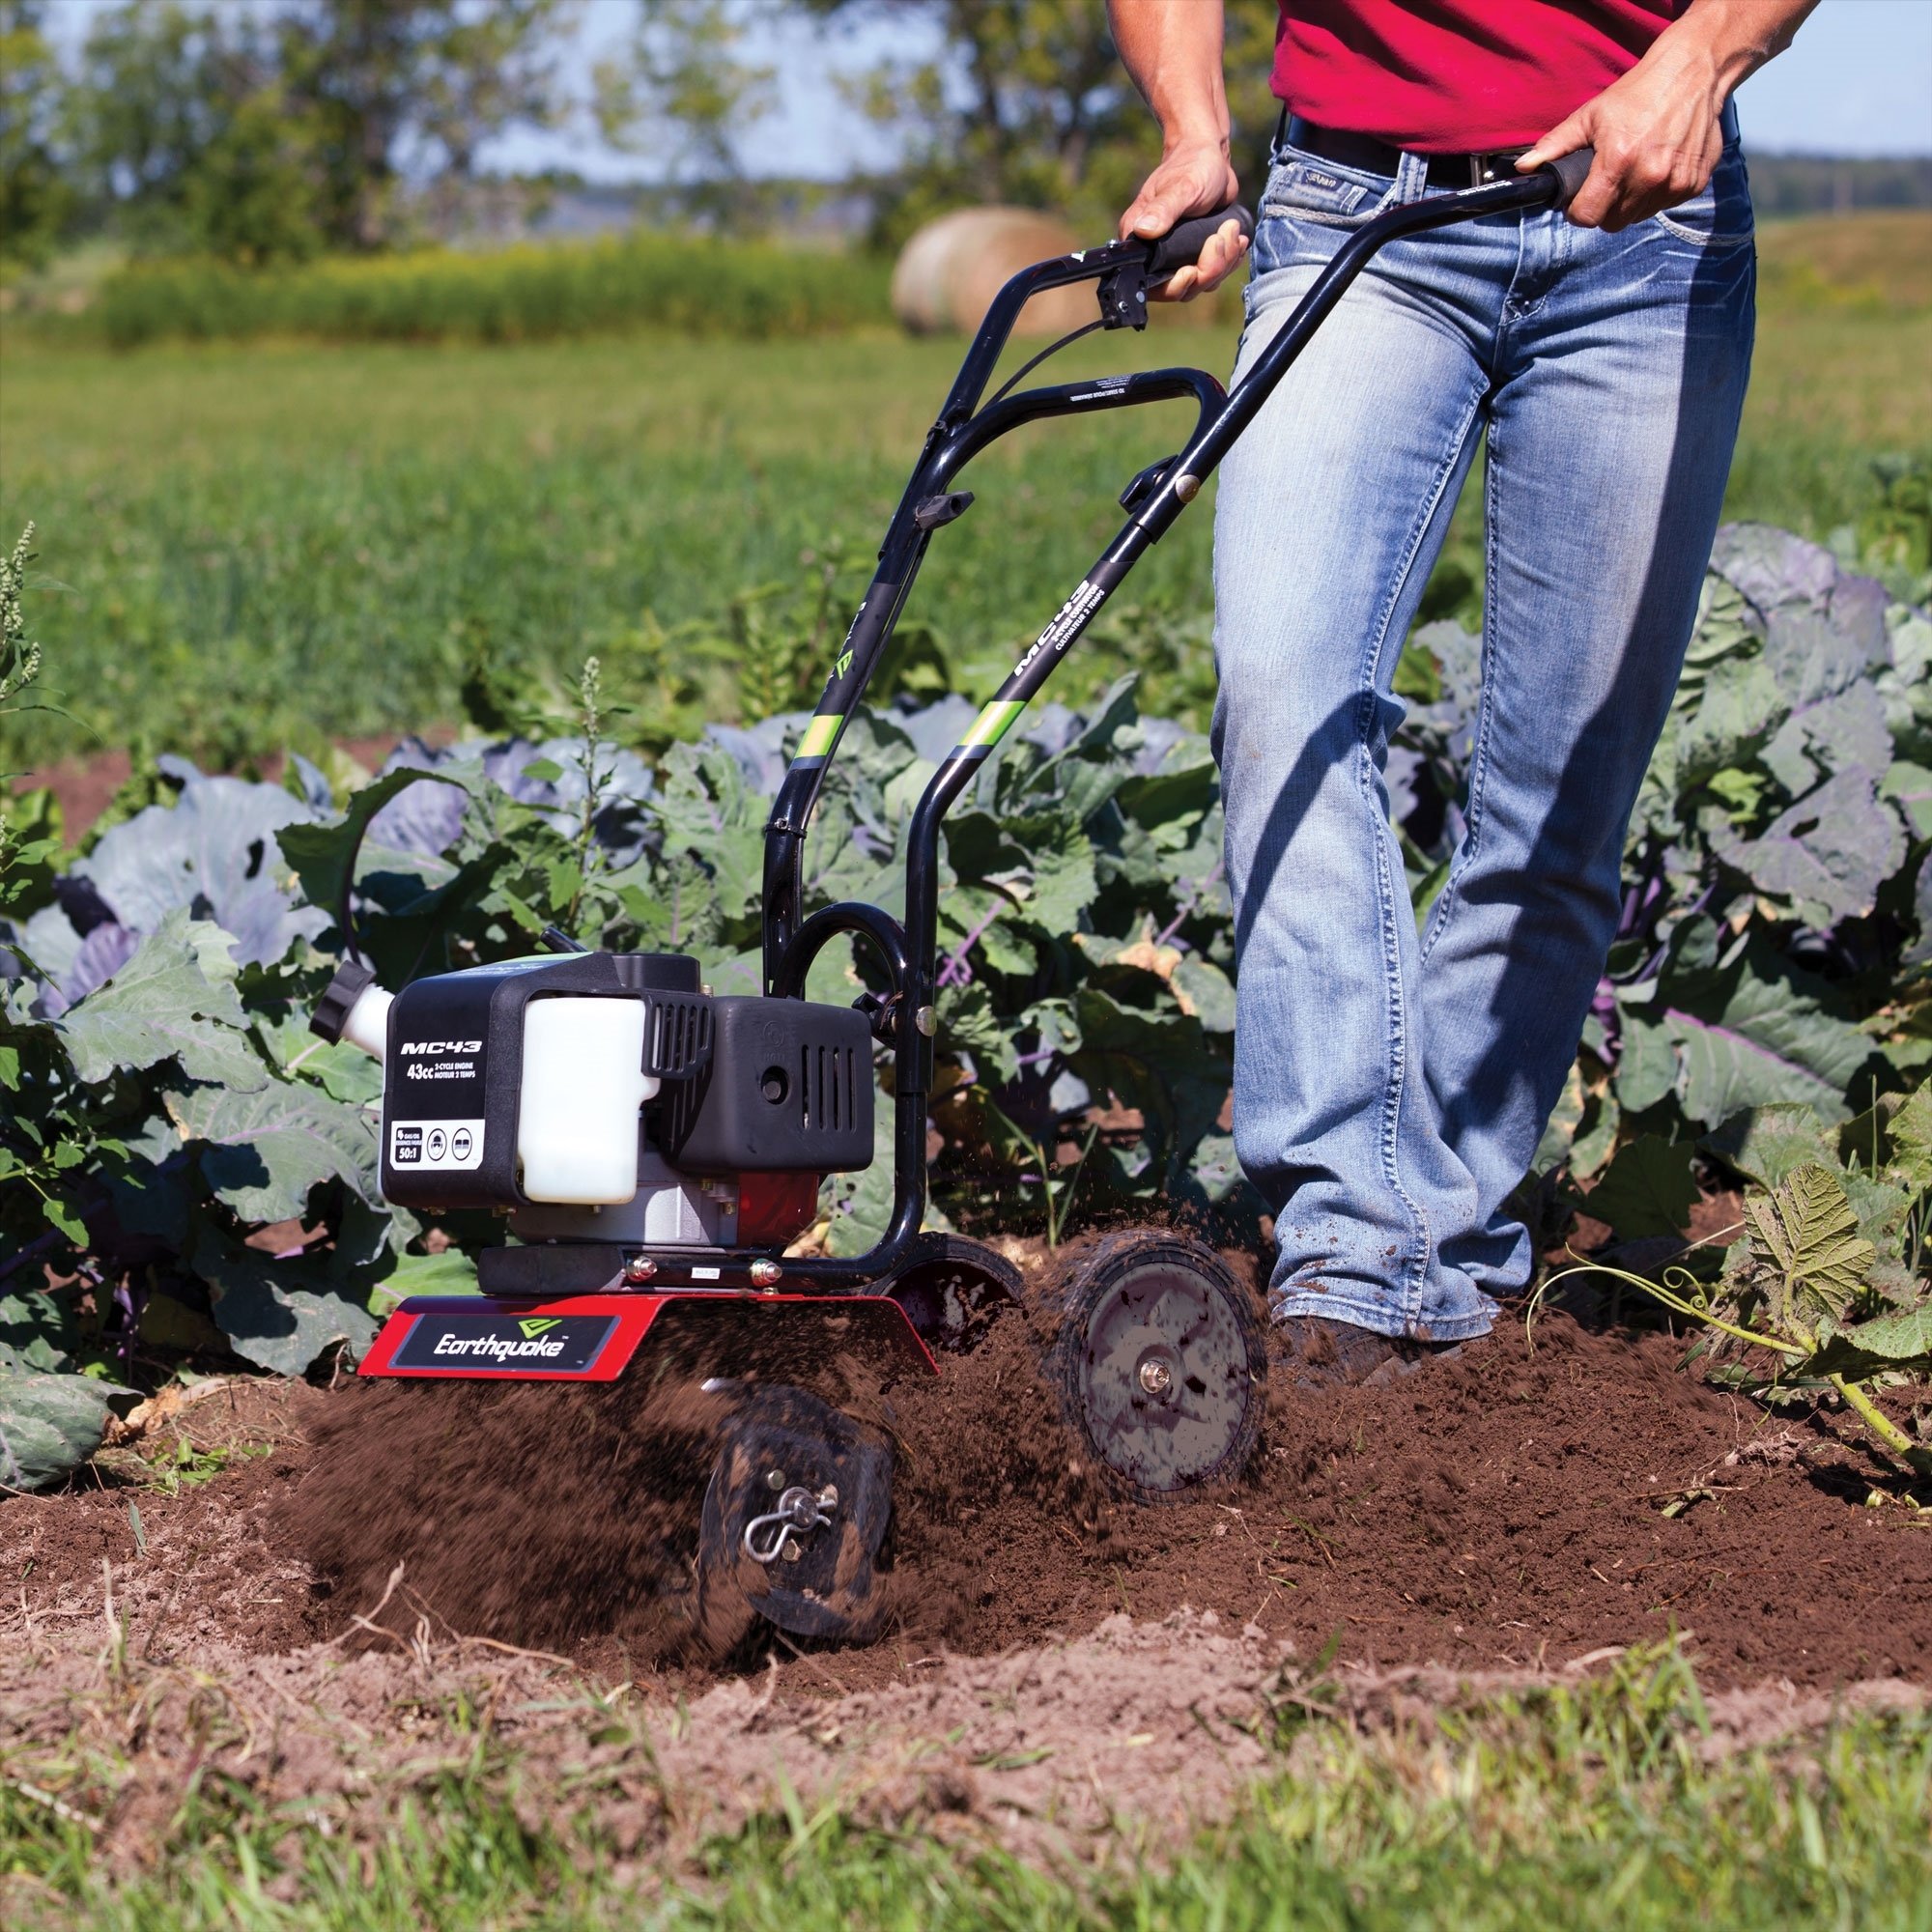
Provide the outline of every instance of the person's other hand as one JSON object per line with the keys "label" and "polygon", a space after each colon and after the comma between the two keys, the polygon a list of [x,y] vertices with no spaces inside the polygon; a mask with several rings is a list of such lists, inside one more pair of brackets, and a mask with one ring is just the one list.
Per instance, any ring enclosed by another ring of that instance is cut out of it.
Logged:
{"label": "person's other hand", "polygon": [[[1119,232],[1122,239],[1158,240],[1184,219],[1227,206],[1238,196],[1238,180],[1222,146],[1205,145],[1177,148],[1164,156],[1121,218]],[[1196,264],[1178,269],[1163,285],[1151,292],[1156,300],[1186,300],[1216,286],[1236,268],[1247,251],[1249,242],[1232,217],[1207,242]]]}
{"label": "person's other hand", "polygon": [[1543,136],[1517,163],[1520,172],[1530,171],[1588,144],[1596,156],[1587,179],[1568,207],[1568,218],[1578,226],[1619,231],[1698,193],[1709,181],[1722,150],[1721,112],[1725,96],[1715,61],[1701,47],[1674,43],[1666,34],[1634,68]]}

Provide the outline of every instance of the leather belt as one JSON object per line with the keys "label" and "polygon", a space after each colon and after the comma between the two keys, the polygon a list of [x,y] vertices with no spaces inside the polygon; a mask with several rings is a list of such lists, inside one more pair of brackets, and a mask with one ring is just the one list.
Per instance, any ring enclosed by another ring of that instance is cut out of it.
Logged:
{"label": "leather belt", "polygon": [[[1287,118],[1285,132],[1288,143],[1344,167],[1388,177],[1396,176],[1405,151],[1380,140],[1354,132],[1323,128],[1295,116]],[[1527,150],[1526,146],[1500,150],[1432,156],[1428,157],[1428,185],[1437,187],[1459,189],[1516,177],[1516,160]]]}

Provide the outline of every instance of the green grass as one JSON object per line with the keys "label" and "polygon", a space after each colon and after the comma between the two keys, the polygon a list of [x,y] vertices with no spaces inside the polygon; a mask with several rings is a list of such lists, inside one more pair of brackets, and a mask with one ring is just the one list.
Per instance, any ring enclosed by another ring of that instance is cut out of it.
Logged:
{"label": "green grass", "polygon": [[[292,744],[378,735],[456,716],[460,682],[477,656],[564,676],[592,650],[645,718],[680,723],[813,690],[828,652],[812,591],[733,615],[738,593],[842,560],[830,631],[840,629],[920,439],[956,364],[960,345],[868,333],[756,344],[663,336],[517,346],[167,346],[118,355],[26,341],[14,332],[0,355],[0,526],[38,521],[45,587],[32,607],[53,684],[105,745],[134,740],[227,761]],[[1790,227],[1771,245],[1756,374],[1727,508],[1823,537],[1864,517],[1880,494],[1870,458],[1884,450],[1932,456],[1932,329],[1914,284],[1895,289],[1840,242],[1809,270]],[[1023,431],[975,469],[980,506],[937,541],[910,615],[931,623],[959,681],[975,689],[1057,605],[1119,521],[1112,497],[1135,468],[1178,445],[1185,412],[1176,408]],[[1209,592],[1209,518],[1197,509],[1140,567],[1122,599],[1161,614],[1075,660],[1057,695],[1076,698],[1126,663],[1152,659],[1151,705],[1200,716],[1212,689],[1203,641]],[[1091,370],[1188,358],[1225,369],[1233,335],[1224,327],[1081,344],[1066,365]],[[0,743],[13,764],[86,750],[86,735],[43,716]],[[1452,560],[1466,573],[1478,555],[1472,492],[1452,537]],[[1468,612],[1467,578],[1443,583],[1441,602]],[[1888,235],[1881,261],[1909,251]]]}
{"label": "green grass", "polygon": [[889,320],[887,265],[875,258],[641,233],[598,242],[519,245],[484,251],[431,249],[374,259],[329,259],[293,270],[251,272],[214,262],[189,261],[132,266],[105,277],[86,321],[118,349],[171,338],[212,340],[290,334],[334,341],[533,341],[645,326],[759,337],[813,333]]}
{"label": "green grass", "polygon": [[[316,1796],[276,1813],[221,1772],[219,1750],[195,1771],[148,1756],[138,1833],[112,1832],[105,1859],[81,1806],[101,1804],[129,1767],[78,1762],[65,1798],[0,1759],[0,1917],[18,1928],[80,1924],[152,1932],[255,1927],[337,1929],[658,1926],[795,1932],[867,1932],[867,1928],[1201,1928],[1201,1932],[1418,1927],[1492,1932],[1514,1928],[1817,1927],[1911,1932],[1932,1927],[1932,1723],[1921,1718],[1851,1718],[1809,1742],[1725,1755],[1707,1753],[1704,1711],[1688,1668],[1666,1654],[1576,1688],[1490,1697],[1380,1729],[1320,1717],[1283,1739],[1286,1765],[1225,1823],[1190,1843],[1122,1828],[1069,1866],[1029,1865],[927,1817],[892,1832],[794,1804],[672,1865],[619,1847],[597,1824],[595,1774],[566,1791],[523,1782],[518,1759],[481,1725],[469,1749],[397,1792]],[[181,1780],[176,1804],[155,1804],[170,1776]]]}

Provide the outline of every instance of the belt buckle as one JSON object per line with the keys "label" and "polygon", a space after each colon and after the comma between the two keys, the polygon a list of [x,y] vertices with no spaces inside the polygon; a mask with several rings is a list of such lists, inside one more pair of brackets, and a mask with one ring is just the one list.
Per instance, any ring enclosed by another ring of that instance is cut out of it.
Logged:
{"label": "belt buckle", "polygon": [[1525,150],[1499,151],[1469,154],[1470,186],[1477,187],[1490,185],[1514,173],[1515,162]]}

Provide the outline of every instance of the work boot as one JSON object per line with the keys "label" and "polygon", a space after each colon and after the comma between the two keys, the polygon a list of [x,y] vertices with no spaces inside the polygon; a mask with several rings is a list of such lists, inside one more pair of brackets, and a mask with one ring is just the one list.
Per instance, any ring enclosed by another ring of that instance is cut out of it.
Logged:
{"label": "work boot", "polygon": [[1454,1358],[1471,1345],[1467,1343],[1438,1343],[1388,1336],[1346,1322],[1314,1316],[1290,1316],[1271,1324],[1270,1355],[1293,1380],[1306,1383],[1383,1386],[1408,1375],[1428,1362]]}

